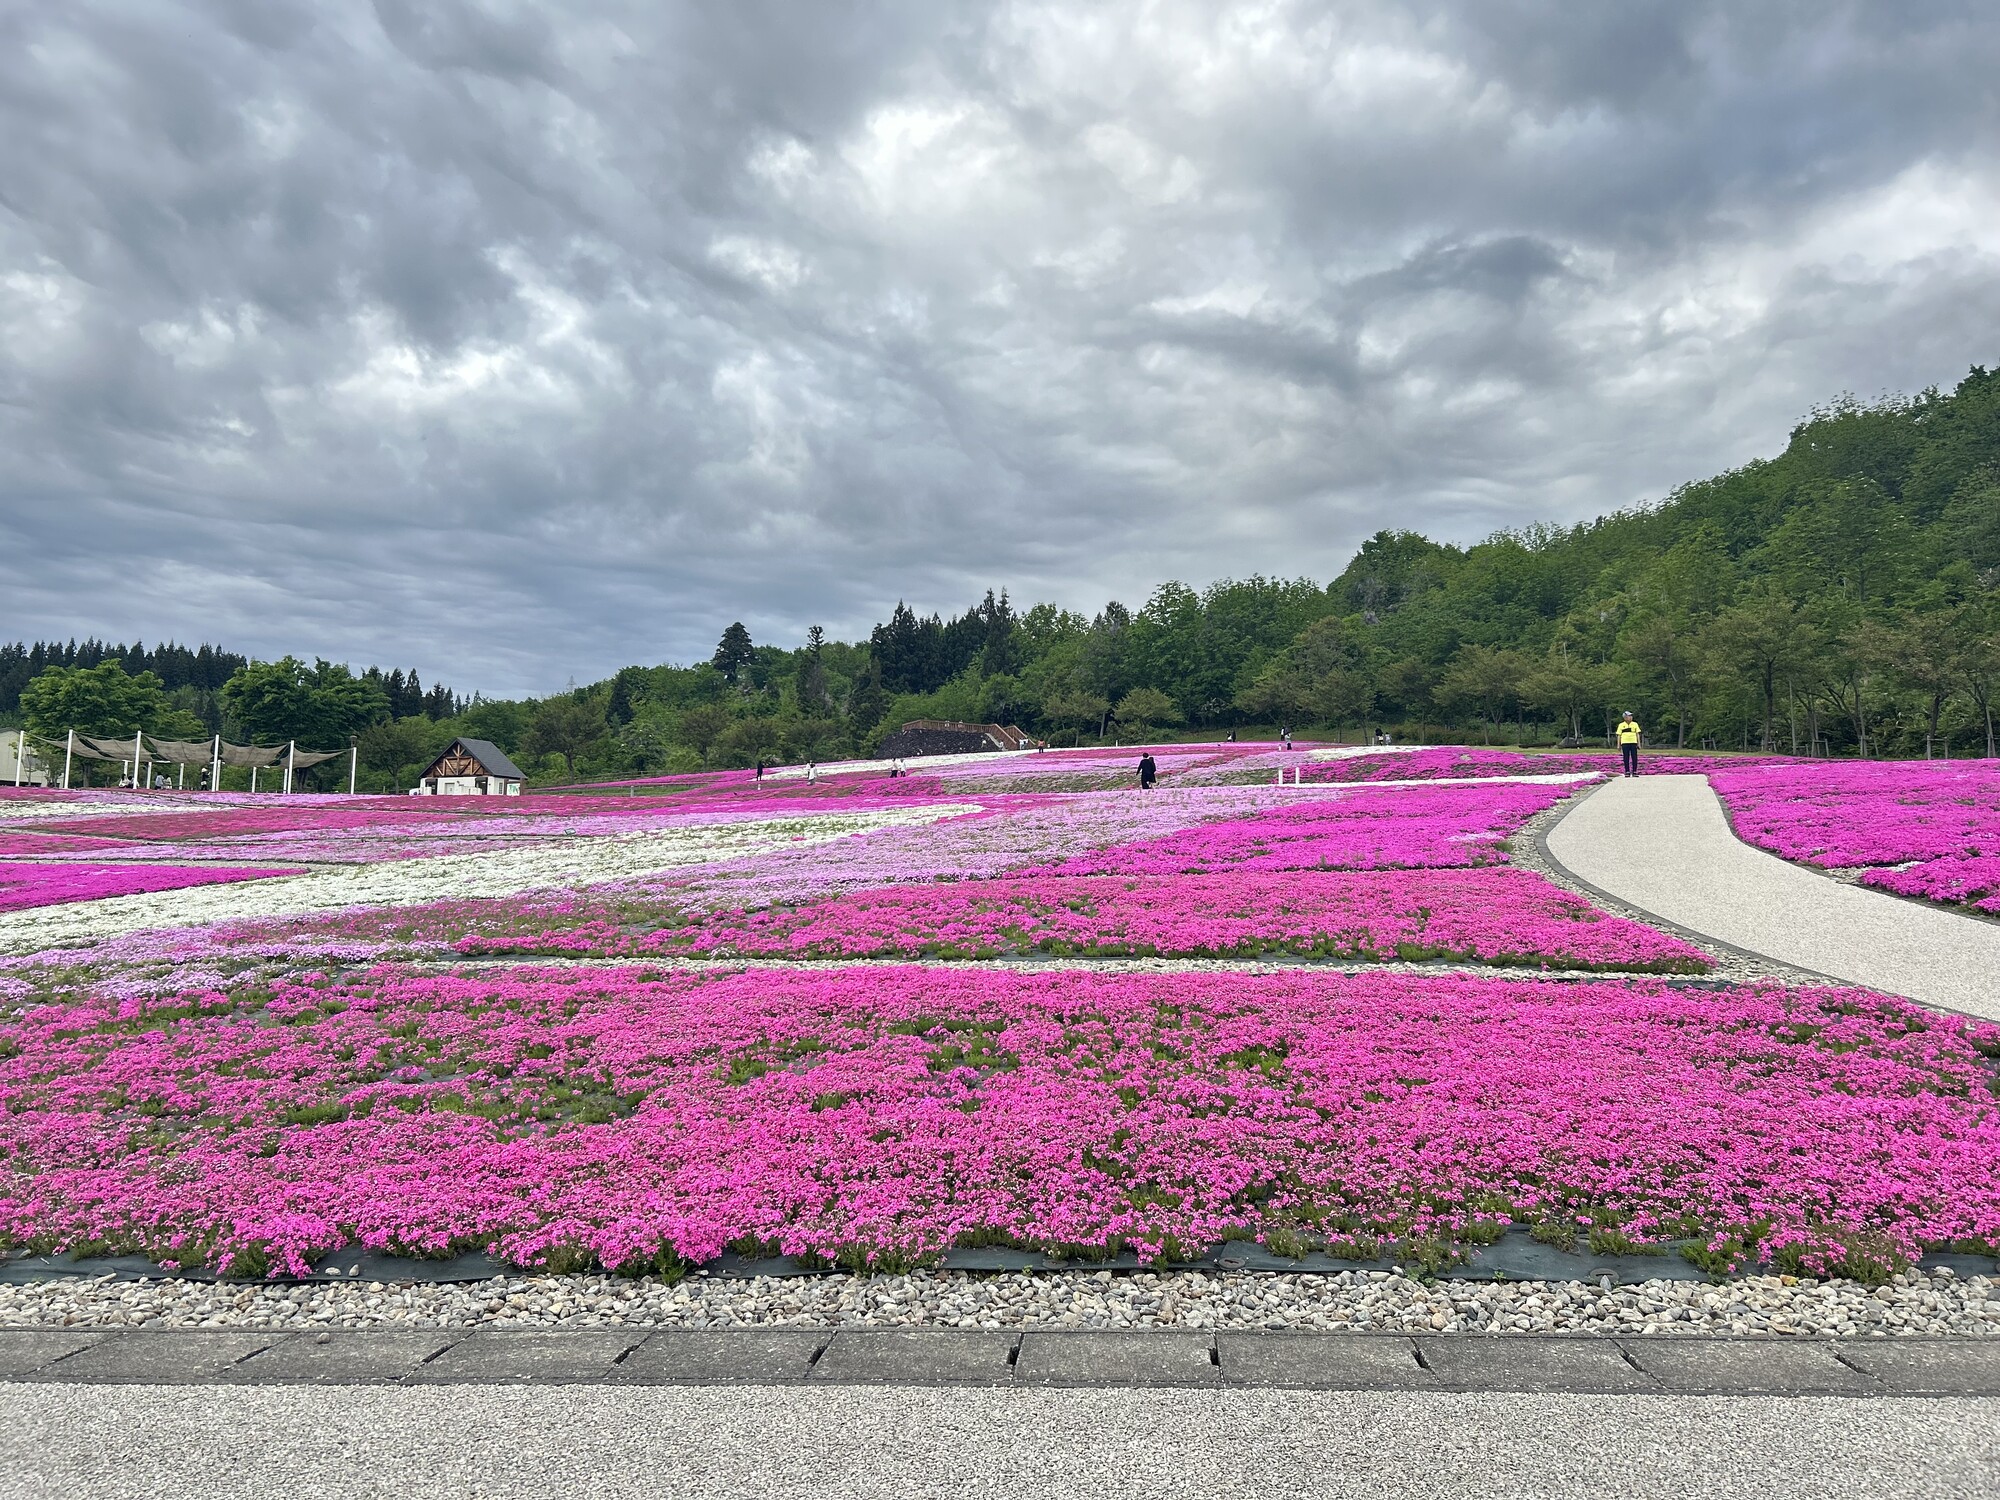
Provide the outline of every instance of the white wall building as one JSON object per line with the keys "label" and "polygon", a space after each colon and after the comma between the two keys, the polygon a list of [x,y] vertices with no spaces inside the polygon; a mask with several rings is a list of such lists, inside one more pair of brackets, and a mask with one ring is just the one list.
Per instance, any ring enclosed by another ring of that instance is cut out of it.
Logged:
{"label": "white wall building", "polygon": [[50,785],[50,775],[42,752],[25,740],[23,730],[0,730],[0,785],[16,785],[43,787]]}
{"label": "white wall building", "polygon": [[521,795],[525,774],[498,747],[484,740],[461,738],[455,740],[422,775],[410,795]]}

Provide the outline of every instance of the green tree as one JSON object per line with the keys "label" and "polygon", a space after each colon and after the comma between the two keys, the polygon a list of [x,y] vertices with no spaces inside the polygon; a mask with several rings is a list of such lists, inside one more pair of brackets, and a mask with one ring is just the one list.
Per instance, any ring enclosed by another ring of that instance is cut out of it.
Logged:
{"label": "green tree", "polygon": [[28,731],[48,741],[62,740],[70,730],[95,737],[114,739],[141,731],[170,738],[204,737],[204,727],[191,715],[172,706],[158,677],[149,670],[129,675],[121,661],[113,657],[88,667],[47,666],[20,691],[19,705]]}
{"label": "green tree", "polygon": [[787,759],[794,763],[816,762],[831,758],[841,749],[844,737],[838,721],[822,716],[797,716],[779,721],[780,746]]}
{"label": "green tree", "polygon": [[1765,752],[1773,748],[1772,734],[1779,677],[1800,664],[1810,643],[1810,622],[1790,599],[1768,589],[1744,603],[1723,611],[1711,625],[1707,639],[1722,664],[1751,678],[1759,692],[1762,708],[1760,746]]}
{"label": "green tree", "polygon": [[310,669],[295,657],[287,656],[275,662],[253,662],[235,672],[223,686],[218,697],[225,713],[253,743],[272,745],[295,740],[303,749],[328,750],[344,747],[364,728],[390,717],[388,700],[380,683],[356,676],[345,666],[318,659]]}
{"label": "green tree", "polygon": [[381,721],[361,731],[357,742],[360,762],[363,767],[392,777],[407,768],[427,763],[435,753],[431,743],[433,731],[428,721],[420,717]]}
{"label": "green tree", "polygon": [[1549,711],[1568,723],[1571,738],[1581,740],[1582,720],[1584,714],[1605,708],[1616,685],[1616,673],[1608,666],[1586,662],[1579,656],[1559,652],[1531,673],[1524,684],[1524,692],[1529,701]]}
{"label": "green tree", "polygon": [[1042,717],[1055,724],[1074,728],[1082,732],[1102,733],[1112,707],[1108,700],[1095,694],[1079,690],[1068,690],[1048,699],[1042,706]]}
{"label": "green tree", "polygon": [[1172,699],[1154,688],[1140,687],[1133,689],[1120,699],[1116,711],[1116,717],[1123,733],[1143,738],[1159,727],[1183,722],[1183,715]]}
{"label": "green tree", "polygon": [[537,707],[529,721],[523,745],[527,753],[536,758],[554,754],[562,757],[569,777],[575,778],[578,759],[586,756],[600,745],[610,731],[603,703],[590,696],[565,695],[546,700]]}
{"label": "green tree", "polygon": [[1448,707],[1461,712],[1472,708],[1488,725],[1484,740],[1490,744],[1506,708],[1520,698],[1532,668],[1521,653],[1479,645],[1465,645],[1457,651],[1443,675],[1437,694]]}
{"label": "green tree", "polygon": [[1897,679],[1917,693],[1924,706],[1924,757],[1933,758],[1941,711],[1946,698],[1962,683],[1965,655],[1974,638],[1967,613],[1961,610],[1936,608],[1927,612],[1907,614],[1888,627],[1880,641],[1880,660]]}
{"label": "green tree", "polygon": [[848,715],[851,734],[858,740],[866,736],[880,724],[889,706],[889,699],[884,687],[880,663],[870,659],[867,669],[850,698]]}
{"label": "green tree", "polygon": [[795,695],[800,713],[809,716],[823,716],[832,712],[824,660],[825,634],[822,627],[813,624],[808,630],[806,644],[795,675]]}
{"label": "green tree", "polygon": [[1700,697],[1703,656],[1699,635],[1685,617],[1658,613],[1636,621],[1621,640],[1624,653],[1675,715],[1677,727],[1676,747],[1685,748],[1690,720]]}
{"label": "green tree", "polygon": [[776,757],[782,740],[782,732],[776,720],[759,715],[735,720],[722,735],[719,742],[725,759],[733,765],[746,766]]}
{"label": "green tree", "polygon": [[710,662],[732,686],[739,685],[741,675],[754,659],[755,651],[750,635],[740,620],[727,627]]}
{"label": "green tree", "polygon": [[715,704],[698,704],[683,711],[678,718],[677,731],[680,741],[695,750],[703,767],[707,765],[710,753],[730,727],[734,719],[727,709]]}
{"label": "green tree", "polygon": [[1994,758],[2000,751],[1996,746],[1994,704],[1996,695],[2000,693],[2000,600],[1982,612],[1970,614],[1966,621],[1966,637],[1957,662],[1959,672],[1983,725],[1986,758]]}

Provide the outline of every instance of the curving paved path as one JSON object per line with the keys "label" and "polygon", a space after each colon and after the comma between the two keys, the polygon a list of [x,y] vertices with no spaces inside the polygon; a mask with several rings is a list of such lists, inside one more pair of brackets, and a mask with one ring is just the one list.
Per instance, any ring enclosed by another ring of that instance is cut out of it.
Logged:
{"label": "curving paved path", "polygon": [[1706,779],[1692,774],[1616,779],[1586,797],[1548,832],[1548,854],[1576,877],[1615,899],[1704,937],[1828,976],[1984,1018],[2000,1020],[2000,925],[1835,881],[1740,842]]}

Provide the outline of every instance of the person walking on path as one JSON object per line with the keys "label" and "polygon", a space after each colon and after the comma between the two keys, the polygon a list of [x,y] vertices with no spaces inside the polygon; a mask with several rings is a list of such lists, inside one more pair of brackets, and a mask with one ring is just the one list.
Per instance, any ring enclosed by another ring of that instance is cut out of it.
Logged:
{"label": "person walking on path", "polygon": [[1635,778],[1639,773],[1639,747],[1641,735],[1641,727],[1630,711],[1626,711],[1616,726],[1616,733],[1622,760],[1622,776]]}
{"label": "person walking on path", "polygon": [[1141,789],[1150,789],[1154,786],[1157,776],[1157,765],[1150,752],[1143,754],[1138,764],[1138,772]]}

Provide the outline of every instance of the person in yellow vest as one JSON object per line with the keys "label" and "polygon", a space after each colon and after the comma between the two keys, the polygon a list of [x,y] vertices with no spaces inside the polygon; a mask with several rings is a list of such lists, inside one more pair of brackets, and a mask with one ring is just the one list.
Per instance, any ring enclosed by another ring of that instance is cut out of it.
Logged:
{"label": "person in yellow vest", "polygon": [[1616,726],[1616,732],[1622,759],[1622,774],[1630,778],[1639,774],[1638,756],[1641,733],[1641,727],[1630,711],[1626,711]]}

